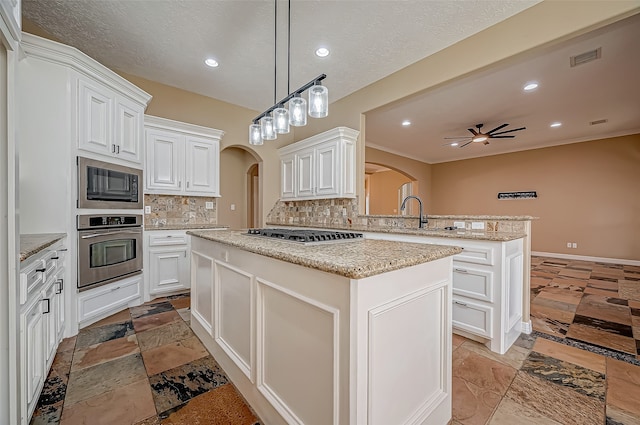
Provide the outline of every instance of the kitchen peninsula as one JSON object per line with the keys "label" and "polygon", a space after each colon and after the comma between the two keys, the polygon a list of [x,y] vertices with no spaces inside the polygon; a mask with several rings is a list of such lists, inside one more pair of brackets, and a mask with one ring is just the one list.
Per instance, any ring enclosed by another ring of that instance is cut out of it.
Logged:
{"label": "kitchen peninsula", "polygon": [[447,424],[451,417],[451,290],[452,256],[461,252],[459,247],[376,240],[359,240],[310,246],[252,236],[240,231],[201,231],[188,231],[191,237],[192,328],[265,423],[344,424],[368,423]]}

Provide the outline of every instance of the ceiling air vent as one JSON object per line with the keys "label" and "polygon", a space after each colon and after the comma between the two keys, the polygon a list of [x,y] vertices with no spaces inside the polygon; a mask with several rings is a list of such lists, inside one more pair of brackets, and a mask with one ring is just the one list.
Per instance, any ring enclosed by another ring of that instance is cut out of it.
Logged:
{"label": "ceiling air vent", "polygon": [[573,67],[587,63],[600,58],[601,56],[601,47],[578,55],[570,56],[570,66]]}
{"label": "ceiling air vent", "polygon": [[608,119],[599,119],[601,120],[590,121],[590,125],[592,126],[607,123],[608,121]]}

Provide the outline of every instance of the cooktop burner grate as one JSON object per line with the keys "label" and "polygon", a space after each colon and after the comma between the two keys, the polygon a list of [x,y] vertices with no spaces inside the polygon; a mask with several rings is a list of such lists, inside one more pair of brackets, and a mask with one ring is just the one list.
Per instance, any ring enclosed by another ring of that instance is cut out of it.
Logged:
{"label": "cooktop burner grate", "polygon": [[329,231],[290,229],[264,228],[266,229],[249,229],[247,234],[253,236],[258,236],[272,238],[287,241],[307,244],[331,242],[344,242],[364,239],[363,234],[361,233],[349,232]]}

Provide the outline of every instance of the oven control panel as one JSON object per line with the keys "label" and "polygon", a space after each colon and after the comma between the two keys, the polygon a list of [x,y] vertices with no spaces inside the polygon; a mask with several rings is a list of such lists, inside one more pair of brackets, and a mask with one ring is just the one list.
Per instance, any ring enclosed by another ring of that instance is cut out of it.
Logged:
{"label": "oven control panel", "polygon": [[123,227],[142,226],[142,215],[125,215],[78,215],[78,229],[92,229],[116,227]]}

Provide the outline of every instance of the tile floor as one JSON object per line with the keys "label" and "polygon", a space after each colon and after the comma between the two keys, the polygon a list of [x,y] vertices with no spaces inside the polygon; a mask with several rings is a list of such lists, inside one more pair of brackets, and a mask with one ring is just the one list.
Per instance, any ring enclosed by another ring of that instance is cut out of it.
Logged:
{"label": "tile floor", "polygon": [[[453,335],[453,424],[575,424],[640,425],[640,267],[615,265],[534,257],[532,261],[532,318],[534,329],[533,335],[523,335],[505,355],[496,355],[481,344]],[[61,344],[31,424],[104,424],[115,425],[202,424],[255,425],[258,420],[217,364],[189,328],[189,296],[185,295],[155,300],[151,303],[123,311],[91,326]]]}

